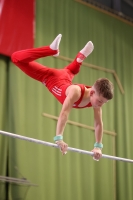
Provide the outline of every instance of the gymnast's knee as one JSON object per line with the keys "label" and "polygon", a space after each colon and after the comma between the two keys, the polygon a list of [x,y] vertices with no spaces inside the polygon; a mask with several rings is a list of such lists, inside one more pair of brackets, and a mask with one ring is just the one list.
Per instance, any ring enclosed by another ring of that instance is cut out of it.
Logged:
{"label": "gymnast's knee", "polygon": [[18,54],[18,52],[14,52],[11,56],[11,61],[15,64],[19,63],[20,62]]}

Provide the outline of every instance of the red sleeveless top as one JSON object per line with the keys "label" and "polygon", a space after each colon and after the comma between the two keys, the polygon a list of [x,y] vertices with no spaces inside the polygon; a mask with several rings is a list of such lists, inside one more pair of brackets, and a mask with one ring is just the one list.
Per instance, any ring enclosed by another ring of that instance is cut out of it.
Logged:
{"label": "red sleeveless top", "polygon": [[86,88],[90,88],[92,87],[81,84],[74,84],[77,85],[81,88],[81,96],[78,101],[74,103],[73,108],[77,108],[80,109],[81,108],[92,107],[91,103],[89,102],[86,106],[80,107],[77,106],[81,103],[81,102],[83,98],[85,90],[85,86]]}

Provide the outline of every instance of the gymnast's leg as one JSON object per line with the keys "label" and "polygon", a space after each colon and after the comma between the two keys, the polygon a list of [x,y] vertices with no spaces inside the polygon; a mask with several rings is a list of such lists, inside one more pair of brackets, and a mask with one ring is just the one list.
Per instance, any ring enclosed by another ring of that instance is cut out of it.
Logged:
{"label": "gymnast's leg", "polygon": [[94,48],[93,44],[90,40],[84,47],[77,55],[74,61],[67,66],[65,68],[70,70],[72,74],[73,73],[75,75],[80,71],[80,67],[83,61],[86,57],[90,55]]}
{"label": "gymnast's leg", "polygon": [[44,47],[28,49],[20,51],[14,52],[11,57],[13,63],[17,66],[25,73],[29,76],[39,81],[43,82],[47,75],[48,75],[49,69],[49,68],[38,63],[33,60],[35,60],[43,57],[50,56],[58,56],[59,54],[59,44],[61,40],[62,35],[60,33],[49,46],[44,46]]}

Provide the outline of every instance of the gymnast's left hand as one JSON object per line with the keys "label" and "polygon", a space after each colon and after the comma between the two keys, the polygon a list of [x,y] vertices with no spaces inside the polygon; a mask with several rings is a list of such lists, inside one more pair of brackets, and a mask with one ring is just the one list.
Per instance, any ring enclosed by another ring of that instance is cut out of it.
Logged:
{"label": "gymnast's left hand", "polygon": [[99,148],[95,148],[91,151],[94,153],[93,158],[95,161],[99,161],[99,160],[102,156],[102,150]]}
{"label": "gymnast's left hand", "polygon": [[62,152],[62,155],[65,155],[67,152],[68,144],[67,144],[62,140],[58,140],[60,141],[56,141],[56,143],[59,147],[61,152]]}

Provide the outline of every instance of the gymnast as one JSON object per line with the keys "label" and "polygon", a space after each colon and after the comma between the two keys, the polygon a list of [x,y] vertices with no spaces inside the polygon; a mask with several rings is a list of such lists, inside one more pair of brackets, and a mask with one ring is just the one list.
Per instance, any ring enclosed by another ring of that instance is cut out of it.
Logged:
{"label": "gymnast", "polygon": [[18,51],[13,53],[11,57],[12,62],[17,66],[25,73],[29,76],[38,81],[42,82],[55,97],[62,105],[62,108],[58,120],[56,130],[56,135],[54,138],[55,143],[58,145],[63,155],[67,153],[68,144],[63,141],[63,134],[70,112],[72,108],[84,108],[93,107],[94,113],[95,141],[96,139],[93,150],[92,149],[93,155],[93,159],[98,161],[102,156],[102,150],[103,146],[102,141],[103,131],[102,110],[102,106],[106,103],[113,98],[113,84],[106,78],[101,78],[97,80],[92,86],[87,86],[83,84],[77,84],[71,83],[74,77],[80,70],[83,61],[86,57],[90,55],[94,48],[93,44],[90,40],[84,47],[77,55],[73,62],[66,66],[62,69],[53,69],[40,64],[34,61],[35,60],[43,57],[50,56],[55,56],[55,57],[59,55],[59,46],[61,39],[62,35],[60,33],[49,46],[46,46]]}

